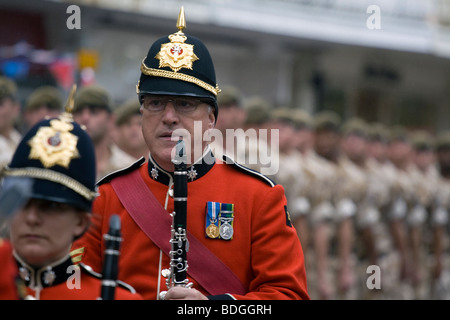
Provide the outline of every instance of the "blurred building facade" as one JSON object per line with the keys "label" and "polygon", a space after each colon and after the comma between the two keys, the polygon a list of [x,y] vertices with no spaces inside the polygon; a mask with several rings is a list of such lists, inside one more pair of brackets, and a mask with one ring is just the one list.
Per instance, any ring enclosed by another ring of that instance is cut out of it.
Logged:
{"label": "blurred building facade", "polygon": [[[88,83],[94,81],[107,88],[116,102],[120,103],[134,95],[141,60],[146,56],[150,44],[160,37],[174,32],[177,15],[181,6],[185,8],[187,27],[185,33],[201,38],[209,48],[216,66],[217,79],[220,86],[232,84],[240,88],[246,96],[261,95],[276,104],[315,112],[326,109],[336,110],[344,119],[356,115],[370,121],[380,121],[386,124],[401,124],[413,128],[421,128],[436,132],[450,128],[448,120],[450,114],[450,0],[248,0],[244,1],[234,0],[114,0],[46,1],[0,0],[0,61],[1,73],[14,76],[25,95],[37,85],[53,83],[67,90],[72,81]],[[77,5],[80,10],[80,28],[69,29],[68,21],[76,12],[68,10],[70,5]]]}

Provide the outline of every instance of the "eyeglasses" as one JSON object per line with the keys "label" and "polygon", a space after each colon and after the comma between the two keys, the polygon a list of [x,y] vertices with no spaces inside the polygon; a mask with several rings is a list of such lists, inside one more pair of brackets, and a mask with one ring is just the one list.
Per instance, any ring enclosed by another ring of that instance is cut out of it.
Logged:
{"label": "eyeglasses", "polygon": [[186,114],[194,112],[198,107],[199,105],[208,103],[197,98],[185,97],[169,98],[164,96],[148,95],[143,95],[143,107],[147,110],[155,113],[162,112],[166,107],[169,102],[171,102],[176,112],[182,114]]}

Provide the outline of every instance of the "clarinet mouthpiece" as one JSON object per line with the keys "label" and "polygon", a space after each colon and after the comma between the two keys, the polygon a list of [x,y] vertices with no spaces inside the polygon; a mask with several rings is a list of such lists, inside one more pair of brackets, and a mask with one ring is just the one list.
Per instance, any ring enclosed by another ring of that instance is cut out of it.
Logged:
{"label": "clarinet mouthpiece", "polygon": [[110,230],[116,231],[120,231],[121,229],[121,224],[120,217],[117,215],[115,214],[111,216],[109,223]]}

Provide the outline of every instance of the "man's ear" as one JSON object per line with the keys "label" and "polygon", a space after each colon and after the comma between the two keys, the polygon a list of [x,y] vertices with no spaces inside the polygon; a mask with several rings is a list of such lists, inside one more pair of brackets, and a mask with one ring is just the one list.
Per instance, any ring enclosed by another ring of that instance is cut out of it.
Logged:
{"label": "man's ear", "polygon": [[80,212],[78,215],[78,220],[76,228],[74,230],[74,235],[75,239],[76,239],[82,236],[87,230],[90,226],[91,222],[91,214],[87,212],[83,211],[85,212]]}
{"label": "man's ear", "polygon": [[215,111],[214,107],[209,108],[210,110],[208,117],[209,116],[208,128],[210,129],[214,128],[216,119],[214,113],[214,109]]}

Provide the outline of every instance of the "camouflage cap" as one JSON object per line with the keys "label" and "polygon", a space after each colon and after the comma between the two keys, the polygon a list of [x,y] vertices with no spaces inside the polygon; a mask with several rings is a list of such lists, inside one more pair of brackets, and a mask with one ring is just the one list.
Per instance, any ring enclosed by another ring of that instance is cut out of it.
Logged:
{"label": "camouflage cap", "polygon": [[110,112],[112,111],[111,105],[112,105],[111,99],[109,94],[106,89],[100,86],[96,85],[92,85],[90,86],[84,87],[79,90],[75,97],[75,101],[74,108],[73,112],[75,113],[85,107],[104,109]]}
{"label": "camouflage cap", "polygon": [[446,149],[450,149],[450,130],[446,130],[439,133],[436,138],[436,145],[435,145],[437,150]]}
{"label": "camouflage cap", "polygon": [[404,127],[400,125],[397,125],[390,129],[389,140],[390,142],[397,141],[401,141],[406,143],[410,143],[410,135],[406,129]]}
{"label": "camouflage cap", "polygon": [[256,96],[249,99],[244,105],[244,109],[246,110],[247,114],[246,125],[260,125],[269,121],[271,116],[270,112],[271,108],[269,102],[261,97]]}
{"label": "camouflage cap", "polygon": [[367,124],[363,119],[356,117],[355,117],[348,120],[342,125],[341,130],[343,134],[343,135],[347,136],[348,135],[356,135],[362,137],[367,138],[368,134]]}
{"label": "camouflage cap", "polygon": [[297,129],[312,129],[313,127],[313,119],[311,115],[307,112],[305,110],[297,109],[292,109],[291,112],[292,121]]}
{"label": "camouflage cap", "polygon": [[271,110],[270,117],[271,115],[271,120],[283,122],[288,123],[293,125],[292,112],[292,110],[286,107],[278,107],[276,108]]}
{"label": "camouflage cap", "polygon": [[430,151],[434,149],[435,140],[431,133],[428,133],[430,132],[424,130],[420,130],[420,131],[413,132],[411,136],[412,147],[416,150],[421,151]]}
{"label": "camouflage cap", "polygon": [[333,111],[327,110],[328,111],[323,111],[315,115],[314,120],[314,127],[316,131],[334,131],[338,132],[341,124],[341,118],[337,113]]}
{"label": "camouflage cap", "polygon": [[141,115],[140,110],[140,105],[139,101],[134,98],[132,98],[122,103],[119,107],[114,110],[114,113],[116,116],[115,122],[117,126],[121,126],[122,125],[126,122],[134,115]]}
{"label": "camouflage cap", "polygon": [[48,109],[53,110],[58,110],[62,111],[63,103],[59,90],[55,87],[51,86],[43,86],[34,90],[28,98],[25,105],[25,110],[34,110],[38,108],[43,105],[47,107]]}
{"label": "camouflage cap", "polygon": [[239,107],[242,105],[242,95],[238,88],[237,88],[233,86],[226,86],[221,89],[221,93],[217,97],[217,102],[220,107],[227,106],[235,105]]}
{"label": "camouflage cap", "polygon": [[2,99],[8,97],[14,100],[16,100],[17,96],[17,87],[16,83],[12,80],[6,77],[2,76],[0,76],[0,99]]}
{"label": "camouflage cap", "polygon": [[367,132],[369,141],[375,141],[387,143],[389,139],[389,131],[387,127],[381,123],[377,122],[369,125]]}

